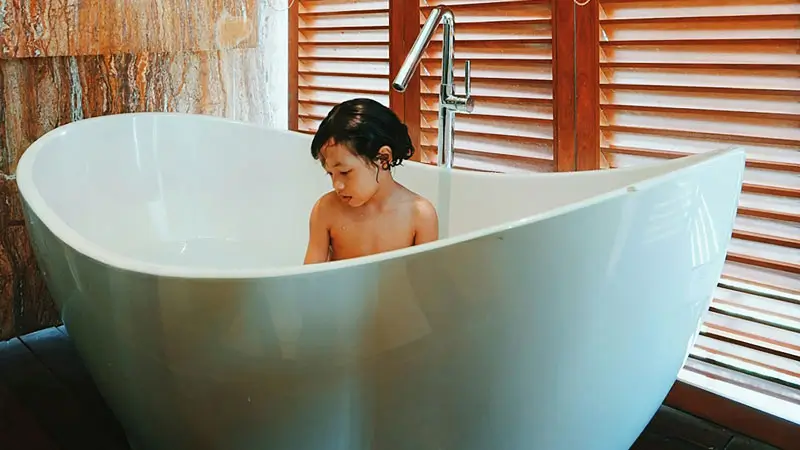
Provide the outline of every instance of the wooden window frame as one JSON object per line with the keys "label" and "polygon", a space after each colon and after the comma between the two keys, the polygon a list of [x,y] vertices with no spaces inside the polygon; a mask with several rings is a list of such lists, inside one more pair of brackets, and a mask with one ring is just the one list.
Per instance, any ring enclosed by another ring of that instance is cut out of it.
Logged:
{"label": "wooden window frame", "polygon": [[[594,170],[601,168],[600,133],[600,81],[599,2],[594,0],[581,7],[570,0],[552,0],[553,66],[553,155],[556,171]],[[800,440],[800,426],[677,379],[663,403],[737,431],[781,448],[789,448]],[[390,0],[389,56],[390,77],[397,72],[419,31],[419,6],[416,0]],[[406,91],[402,93],[389,89],[390,106],[407,125],[416,148],[420,148],[420,76],[416,70]],[[288,126],[290,130],[298,130],[298,24],[299,2],[292,2],[288,20],[289,89]],[[419,161],[423,151],[417,151],[412,159]]]}

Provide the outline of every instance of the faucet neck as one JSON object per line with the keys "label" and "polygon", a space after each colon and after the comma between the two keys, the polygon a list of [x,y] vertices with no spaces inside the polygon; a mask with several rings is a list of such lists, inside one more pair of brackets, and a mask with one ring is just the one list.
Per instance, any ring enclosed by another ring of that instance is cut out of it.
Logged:
{"label": "faucet neck", "polygon": [[455,90],[454,85],[454,72],[455,58],[454,53],[455,35],[454,30],[455,22],[455,18],[451,10],[445,9],[441,15],[441,21],[443,28],[442,61],[442,92],[445,96],[441,99],[446,99],[454,94]]}

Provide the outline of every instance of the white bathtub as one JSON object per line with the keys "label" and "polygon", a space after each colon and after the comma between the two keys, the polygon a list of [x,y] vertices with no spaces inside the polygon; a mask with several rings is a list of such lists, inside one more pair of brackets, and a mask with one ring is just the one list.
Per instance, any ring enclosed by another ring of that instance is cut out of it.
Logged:
{"label": "white bathtub", "polygon": [[[741,150],[722,151],[636,169],[562,174],[501,175],[454,171],[449,238],[414,248],[340,262],[302,267],[311,204],[330,187],[323,169],[309,154],[310,137],[211,117],[170,114],[130,114],[85,120],[56,129],[33,144],[19,162],[17,177],[37,258],[68,330],[100,390],[124,426],[132,446],[139,449],[424,450],[627,450],[663,401],[687,355],[722,268],[736,209],[745,160]],[[438,168],[408,162],[395,173],[400,181],[438,203]]]}

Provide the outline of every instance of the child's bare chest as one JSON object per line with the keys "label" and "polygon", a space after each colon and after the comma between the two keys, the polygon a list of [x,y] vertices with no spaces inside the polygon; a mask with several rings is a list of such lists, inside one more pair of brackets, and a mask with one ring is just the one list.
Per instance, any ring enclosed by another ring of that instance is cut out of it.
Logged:
{"label": "child's bare chest", "polygon": [[411,215],[400,212],[394,212],[373,216],[360,215],[344,216],[335,221],[331,229],[332,259],[336,260],[352,258],[394,250],[411,246],[414,241],[414,227]]}

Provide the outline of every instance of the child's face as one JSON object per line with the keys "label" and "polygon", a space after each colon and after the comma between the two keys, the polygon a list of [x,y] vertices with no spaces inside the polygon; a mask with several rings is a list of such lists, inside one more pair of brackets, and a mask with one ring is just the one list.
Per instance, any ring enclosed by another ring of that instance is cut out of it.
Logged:
{"label": "child's face", "polygon": [[362,206],[374,196],[379,187],[379,168],[369,163],[362,158],[355,155],[343,144],[332,144],[324,147],[321,152],[324,162],[324,167],[331,178],[333,187],[340,199],[349,206],[356,207]]}

